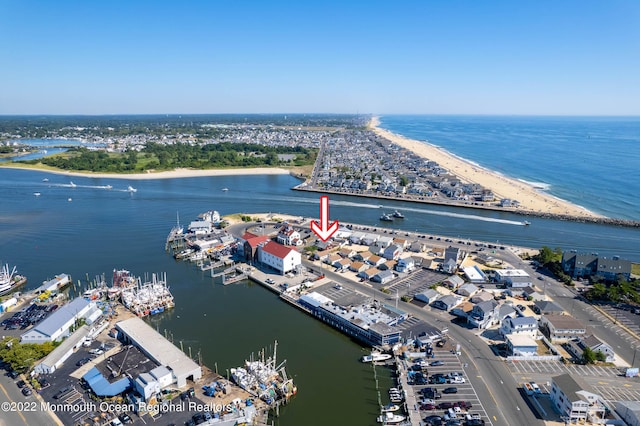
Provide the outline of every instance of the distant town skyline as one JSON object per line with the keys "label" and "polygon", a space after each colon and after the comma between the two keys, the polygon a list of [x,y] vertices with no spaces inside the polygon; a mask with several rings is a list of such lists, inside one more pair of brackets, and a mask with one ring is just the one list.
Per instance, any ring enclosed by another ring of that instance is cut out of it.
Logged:
{"label": "distant town skyline", "polygon": [[144,1],[99,3],[75,1],[47,2],[0,0],[0,114],[179,114],[242,113],[457,114],[534,115],[640,115],[640,2],[634,0],[539,2],[412,1],[390,2],[296,2],[292,1],[190,2]]}

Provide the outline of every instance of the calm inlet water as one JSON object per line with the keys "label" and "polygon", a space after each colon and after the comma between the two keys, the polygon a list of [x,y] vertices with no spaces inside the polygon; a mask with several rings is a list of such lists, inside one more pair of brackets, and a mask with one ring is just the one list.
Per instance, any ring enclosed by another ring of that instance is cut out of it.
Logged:
{"label": "calm inlet water", "polygon": [[[164,250],[166,235],[175,222],[177,211],[184,224],[210,208],[225,214],[237,212],[284,212],[304,216],[317,216],[319,195],[289,190],[299,181],[289,176],[238,176],[138,181],[117,179],[78,178],[32,171],[0,169],[0,195],[3,201],[0,211],[0,260],[18,266],[19,272],[28,276],[27,289],[36,287],[44,280],[62,272],[82,281],[104,272],[108,278],[114,268],[125,268],[137,275],[154,272],[166,272],[176,303],[175,309],[150,320],[160,333],[170,336],[195,358],[199,352],[205,364],[212,368],[217,363],[219,373],[238,365],[252,353],[278,340],[278,358],[288,360],[288,372],[294,376],[300,391],[294,402],[283,410],[278,425],[325,425],[330,424],[371,425],[377,413],[377,396],[372,368],[357,361],[363,352],[360,346],[334,330],[281,302],[271,293],[247,282],[224,287],[189,264],[174,261]],[[639,262],[640,230],[607,226],[532,219],[531,226],[521,226],[522,217],[494,212],[475,212],[461,209],[335,196],[331,196],[331,219],[379,226],[380,203],[388,210],[399,209],[407,216],[400,226],[405,230],[537,247],[543,244],[616,254]],[[390,382],[389,373],[380,372],[385,389]],[[128,184],[138,189],[136,193],[125,192]]]}

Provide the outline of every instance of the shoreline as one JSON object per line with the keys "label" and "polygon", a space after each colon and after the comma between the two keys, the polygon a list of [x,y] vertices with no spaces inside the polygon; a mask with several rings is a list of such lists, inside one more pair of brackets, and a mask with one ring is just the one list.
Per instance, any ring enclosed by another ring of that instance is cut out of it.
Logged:
{"label": "shoreline", "polygon": [[[464,182],[478,184],[492,191],[497,198],[506,198],[518,201],[520,205],[517,209],[497,208],[492,210],[504,211],[548,217],[565,217],[573,220],[577,218],[591,221],[611,218],[593,212],[583,207],[552,195],[543,192],[530,183],[511,177],[483,167],[469,160],[449,152],[442,148],[427,142],[410,139],[381,128],[379,117],[373,116],[367,127],[381,137],[422,157],[436,162]],[[463,207],[475,208],[479,206],[459,205]],[[454,203],[449,205],[458,205]]]}
{"label": "shoreline", "polygon": [[293,174],[289,170],[281,168],[249,168],[227,169],[207,169],[203,170],[189,169],[175,169],[170,171],[139,173],[130,174],[112,173],[74,172],[70,171],[54,170],[39,168],[11,166],[0,166],[0,168],[7,168],[19,170],[25,170],[56,174],[68,176],[95,178],[127,179],[138,180],[167,179],[218,176],[260,175],[276,175]]}

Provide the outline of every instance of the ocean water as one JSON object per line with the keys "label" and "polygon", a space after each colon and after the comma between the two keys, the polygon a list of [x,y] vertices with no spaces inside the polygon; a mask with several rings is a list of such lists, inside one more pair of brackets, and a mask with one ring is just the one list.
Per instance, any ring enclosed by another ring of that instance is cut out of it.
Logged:
{"label": "ocean water", "polygon": [[640,220],[640,169],[640,117],[533,117],[511,116],[448,116],[386,115],[381,117],[381,127],[403,136],[437,145],[456,155],[508,176],[532,183],[553,195],[609,217]]}

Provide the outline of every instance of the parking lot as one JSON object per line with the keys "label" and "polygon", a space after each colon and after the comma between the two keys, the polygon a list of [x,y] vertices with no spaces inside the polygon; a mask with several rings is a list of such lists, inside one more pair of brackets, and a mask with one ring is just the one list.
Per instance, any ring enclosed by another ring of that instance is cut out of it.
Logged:
{"label": "parking lot", "polygon": [[[448,277],[449,275],[425,269],[418,269],[418,270],[402,277],[398,280],[394,281],[391,285],[385,287],[393,294],[397,294],[401,297],[407,295],[412,297],[416,294],[426,290],[436,283],[442,281]],[[384,285],[374,284],[374,287],[382,287]]]}
{"label": "parking lot", "polygon": [[586,376],[599,377],[619,377],[623,371],[615,367],[610,367],[590,365],[582,365],[572,364],[566,365],[559,361],[507,361],[508,367],[513,374],[546,374],[553,376],[568,373],[582,377]]}
{"label": "parking lot", "polygon": [[32,304],[27,307],[14,313],[8,313],[2,316],[2,321],[0,324],[4,329],[4,335],[16,337],[25,332],[25,330],[37,324],[47,317],[52,312],[58,308],[57,304],[42,305]]}
{"label": "parking lot", "polygon": [[[413,385],[414,392],[417,397],[424,393],[426,388],[431,388],[435,390],[439,393],[439,398],[435,399],[435,404],[423,404],[422,407],[427,409],[421,410],[422,418],[435,415],[443,417],[447,408],[456,406],[471,405],[471,407],[466,410],[469,415],[477,414],[484,421],[486,425],[492,425],[492,421],[488,416],[475,390],[469,380],[465,371],[465,365],[461,363],[455,352],[450,350],[450,346],[448,345],[442,348],[434,347],[434,357],[424,360],[431,364],[435,361],[439,361],[443,365],[429,365],[427,368],[428,376],[438,375],[439,374],[445,376],[451,373],[458,373],[460,377],[464,378],[465,383],[459,383],[453,384],[449,383],[435,384]],[[455,393],[444,393],[445,389],[454,387],[456,391]],[[412,364],[408,360],[407,364]]]}

